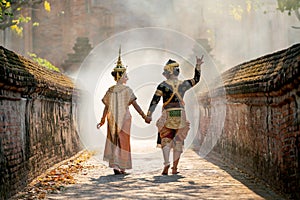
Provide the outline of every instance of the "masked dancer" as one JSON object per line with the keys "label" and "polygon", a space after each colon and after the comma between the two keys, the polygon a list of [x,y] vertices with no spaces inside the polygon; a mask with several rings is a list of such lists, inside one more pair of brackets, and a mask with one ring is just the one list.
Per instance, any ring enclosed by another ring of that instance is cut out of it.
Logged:
{"label": "masked dancer", "polygon": [[158,138],[157,143],[162,149],[163,156],[164,160],[164,167],[161,175],[168,175],[168,171],[170,166],[169,158],[171,149],[173,148],[173,161],[172,174],[176,174],[179,173],[177,169],[180,157],[183,150],[184,141],[187,135],[190,128],[190,124],[186,118],[184,98],[185,92],[197,84],[200,80],[201,70],[201,66],[203,62],[203,56],[200,58],[196,57],[196,66],[194,72],[194,76],[192,79],[184,80],[183,81],[178,79],[178,76],[180,72],[179,65],[176,61],[170,59],[164,67],[163,75],[165,76],[166,80],[159,84],[151,101],[145,121],[148,123],[150,123],[152,119],[152,114],[154,111],[162,96],[163,102],[163,106],[162,113],[161,117],[157,121],[156,125],[158,129]]}

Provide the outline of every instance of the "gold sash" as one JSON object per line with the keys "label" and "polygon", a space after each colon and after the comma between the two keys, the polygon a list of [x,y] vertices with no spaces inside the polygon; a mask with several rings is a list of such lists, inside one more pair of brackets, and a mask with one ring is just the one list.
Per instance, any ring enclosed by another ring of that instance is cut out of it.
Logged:
{"label": "gold sash", "polygon": [[170,108],[163,111],[166,115],[166,120],[165,125],[167,128],[174,129],[178,129],[182,128],[186,126],[186,116],[185,112],[183,108]]}

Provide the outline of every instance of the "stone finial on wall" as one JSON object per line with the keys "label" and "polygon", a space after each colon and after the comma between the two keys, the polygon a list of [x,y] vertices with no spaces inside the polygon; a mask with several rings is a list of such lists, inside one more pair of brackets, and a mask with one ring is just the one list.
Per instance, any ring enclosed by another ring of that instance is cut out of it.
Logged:
{"label": "stone finial on wall", "polygon": [[92,47],[89,42],[89,39],[86,37],[78,37],[76,40],[74,47],[73,46],[74,53],[72,53],[68,54],[68,57],[64,62],[63,66],[62,66],[65,71],[65,72],[70,73],[76,72],[80,66],[83,61],[92,49]]}

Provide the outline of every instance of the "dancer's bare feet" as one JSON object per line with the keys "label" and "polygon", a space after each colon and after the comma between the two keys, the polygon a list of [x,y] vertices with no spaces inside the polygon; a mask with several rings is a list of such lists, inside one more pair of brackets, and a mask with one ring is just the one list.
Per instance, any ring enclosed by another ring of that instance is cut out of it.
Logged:
{"label": "dancer's bare feet", "polygon": [[162,175],[168,175],[168,172],[170,165],[166,165],[163,170],[162,173]]}
{"label": "dancer's bare feet", "polygon": [[116,169],[113,169],[115,175],[117,175],[122,174],[120,170]]}
{"label": "dancer's bare feet", "polygon": [[179,172],[178,173],[177,168],[173,167],[172,168],[172,174],[175,175],[173,174],[178,174]]}

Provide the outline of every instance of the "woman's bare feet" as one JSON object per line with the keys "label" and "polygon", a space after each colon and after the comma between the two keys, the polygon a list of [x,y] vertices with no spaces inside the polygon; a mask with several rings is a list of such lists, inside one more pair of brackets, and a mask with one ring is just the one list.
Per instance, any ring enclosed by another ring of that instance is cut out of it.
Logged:
{"label": "woman's bare feet", "polygon": [[166,165],[163,170],[162,173],[162,175],[168,175],[168,172],[170,165]]}

